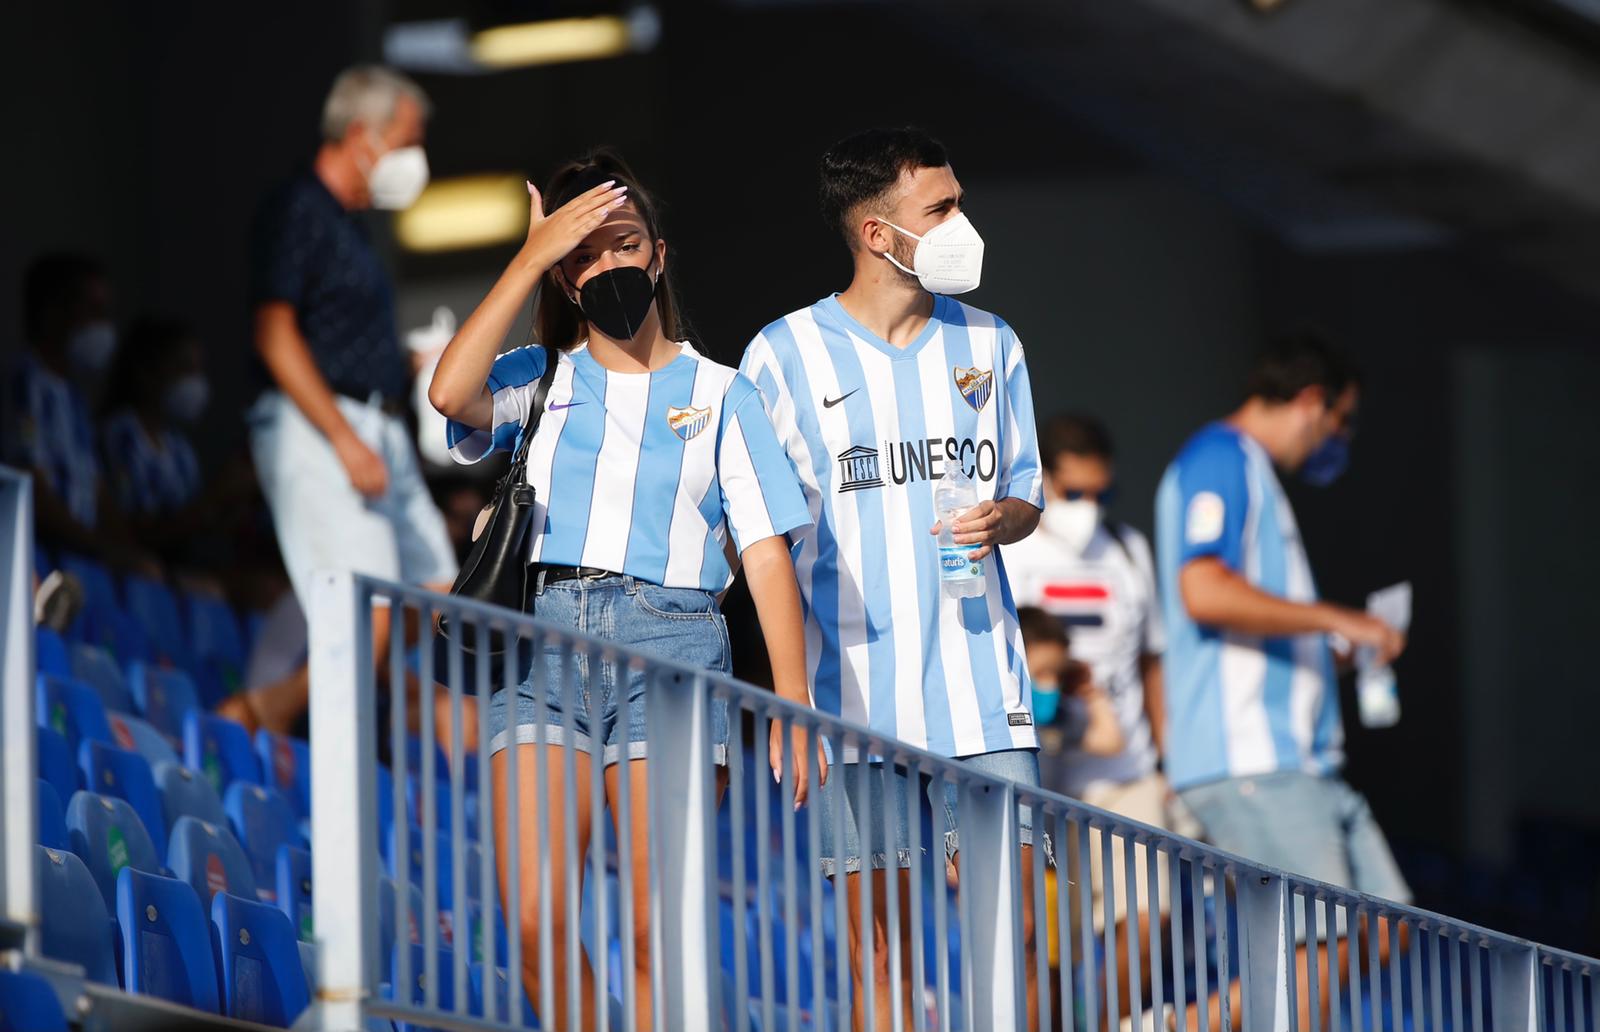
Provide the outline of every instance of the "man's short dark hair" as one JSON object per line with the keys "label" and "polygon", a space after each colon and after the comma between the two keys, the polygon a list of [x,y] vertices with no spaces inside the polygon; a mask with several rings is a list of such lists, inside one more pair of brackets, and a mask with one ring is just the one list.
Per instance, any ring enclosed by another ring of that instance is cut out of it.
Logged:
{"label": "man's short dark hair", "polygon": [[1025,647],[1036,644],[1058,644],[1064,648],[1068,647],[1069,639],[1063,622],[1058,618],[1037,607],[1023,606],[1018,609],[1019,626],[1023,637]]}
{"label": "man's short dark hair", "polygon": [[41,255],[32,261],[25,272],[23,294],[24,330],[31,339],[42,331],[48,313],[72,305],[90,281],[105,276],[104,267],[95,259],[84,254],[61,252]]}
{"label": "man's short dark hair", "polygon": [[1360,384],[1360,373],[1351,361],[1323,334],[1314,330],[1297,330],[1275,335],[1256,361],[1246,386],[1246,396],[1274,403],[1284,403],[1292,400],[1308,387],[1321,386],[1329,406],[1350,386]]}
{"label": "man's short dark hair", "polygon": [[1096,417],[1083,413],[1068,413],[1053,417],[1043,425],[1040,433],[1041,457],[1045,471],[1053,471],[1061,454],[1100,459],[1108,463],[1113,459],[1112,439],[1106,426]]}
{"label": "man's short dark hair", "polygon": [[881,200],[896,185],[906,169],[940,168],[950,164],[944,146],[919,128],[906,127],[891,129],[872,129],[855,134],[837,142],[824,154],[821,163],[820,203],[824,220],[843,234],[853,252],[857,245],[853,224],[856,211],[864,204]]}

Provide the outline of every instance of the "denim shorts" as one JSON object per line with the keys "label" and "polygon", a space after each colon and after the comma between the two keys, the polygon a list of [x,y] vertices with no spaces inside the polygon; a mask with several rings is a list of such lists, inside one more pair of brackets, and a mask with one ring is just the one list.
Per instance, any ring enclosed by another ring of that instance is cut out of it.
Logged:
{"label": "denim shorts", "polygon": [[1400,903],[1409,903],[1412,894],[1364,797],[1337,776],[1320,776],[1298,771],[1282,771],[1249,777],[1224,779],[1180,790],[1181,799],[1205,827],[1207,840],[1221,849],[1284,871]]}
{"label": "denim shorts", "polygon": [[[911,862],[907,793],[911,790],[906,769],[877,763],[841,763],[820,792],[820,858],[823,875],[833,877],[836,867],[835,825],[838,808],[843,809],[844,869],[848,874],[861,871],[862,845],[855,811],[860,779],[866,776],[869,811],[867,826],[872,832],[871,869],[887,869],[889,845],[883,837],[892,830],[897,868],[909,869]],[[1036,749],[1015,749],[955,758],[973,769],[1036,788],[1041,782]],[[937,809],[942,810],[945,859],[952,861],[959,849],[956,810],[959,793],[955,785],[947,781]],[[921,808],[922,826],[918,839],[924,859],[931,839],[934,784],[929,774],[919,774],[918,790],[925,798]],[[1033,843],[1031,806],[1019,806],[1019,836],[1022,846]],[[1045,836],[1046,862],[1054,863],[1049,836]],[[886,813],[886,796],[892,796],[891,812]]]}
{"label": "denim shorts", "polygon": [[[651,678],[648,671],[626,663],[594,662],[584,652],[570,657],[560,646],[545,646],[514,693],[501,688],[492,696],[489,715],[493,751],[504,750],[512,738],[509,728],[513,723],[518,744],[573,742],[576,747],[591,753],[598,738],[606,765],[647,756],[646,705]],[[546,584],[538,581],[533,592],[534,614],[539,620],[574,629],[661,658],[723,674],[732,668],[727,626],[713,594],[697,589],[663,587],[621,575],[589,580],[567,580]],[[715,763],[725,764],[728,735],[727,700],[711,700],[711,725]],[[535,699],[536,690],[544,702],[541,736]]]}

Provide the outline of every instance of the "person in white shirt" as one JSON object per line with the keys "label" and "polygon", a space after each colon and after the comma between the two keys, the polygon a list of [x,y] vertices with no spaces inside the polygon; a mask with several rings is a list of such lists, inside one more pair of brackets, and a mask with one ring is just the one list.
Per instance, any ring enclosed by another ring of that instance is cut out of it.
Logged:
{"label": "person in white shirt", "polygon": [[[1001,548],[1018,606],[1035,606],[1059,619],[1070,635],[1073,657],[1089,666],[1093,681],[1109,695],[1120,726],[1124,747],[1109,755],[1095,753],[1078,744],[1039,757],[1044,786],[1157,828],[1169,828],[1170,789],[1159,769],[1164,722],[1161,655],[1164,639],[1151,550],[1146,538],[1131,526],[1110,520],[1105,513],[1115,494],[1113,443],[1105,426],[1093,416],[1072,414],[1056,417],[1040,427],[1041,464],[1045,474],[1046,505],[1037,531],[1026,539]],[[1124,989],[1121,998],[1127,1000],[1128,888],[1123,864],[1113,864],[1113,904]],[[1089,851],[1092,912],[1097,931],[1103,928],[1105,880],[1099,832],[1092,832]],[[1150,899],[1149,873],[1142,855],[1137,865],[1136,886],[1141,907]],[[1166,913],[1170,896],[1166,870],[1158,864],[1161,913]],[[1068,842],[1069,878],[1076,883],[1079,850]],[[1139,942],[1148,942],[1148,914],[1140,913]],[[1150,964],[1139,966],[1148,983]]]}

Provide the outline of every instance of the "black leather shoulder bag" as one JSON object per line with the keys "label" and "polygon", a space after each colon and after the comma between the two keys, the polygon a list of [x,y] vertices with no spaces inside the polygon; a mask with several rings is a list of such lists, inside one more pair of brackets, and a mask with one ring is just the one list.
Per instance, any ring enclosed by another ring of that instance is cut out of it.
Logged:
{"label": "black leather shoulder bag", "polygon": [[[559,361],[557,351],[545,346],[546,365],[536,387],[523,433],[510,465],[484,512],[487,517],[451,589],[451,594],[522,611],[532,611],[528,590],[529,564],[529,542],[537,494],[527,478],[527,458],[545,409],[546,398]],[[461,651],[482,660],[495,661],[503,657],[509,644],[502,632],[492,631],[482,643],[475,635],[456,631],[442,614],[438,626],[439,636],[446,640],[458,634]]]}

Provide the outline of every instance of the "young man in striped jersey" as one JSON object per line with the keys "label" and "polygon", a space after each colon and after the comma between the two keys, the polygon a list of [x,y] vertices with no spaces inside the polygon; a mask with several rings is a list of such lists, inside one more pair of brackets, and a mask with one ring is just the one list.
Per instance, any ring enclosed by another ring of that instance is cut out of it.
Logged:
{"label": "young man in striped jersey", "polygon": [[[1402,903],[1410,901],[1410,892],[1366,799],[1341,778],[1344,744],[1333,648],[1366,647],[1385,665],[1404,651],[1405,636],[1373,615],[1321,600],[1279,472],[1294,474],[1315,485],[1328,485],[1345,467],[1360,393],[1360,377],[1344,357],[1315,334],[1281,336],[1258,358],[1239,409],[1191,435],[1167,469],[1157,494],[1157,555],[1168,647],[1164,655],[1167,696],[1166,772],[1171,783],[1219,848],[1284,871]],[[1303,1028],[1310,1000],[1307,947],[1300,947],[1296,964]],[[1378,964],[1387,964],[1390,942],[1387,920],[1381,918],[1360,952],[1366,956],[1376,939]],[[1348,967],[1347,943],[1322,947]],[[1323,1019],[1327,1021],[1328,982],[1319,988]],[[1241,1020],[1234,984],[1234,1022]]]}
{"label": "young man in striped jersey", "polygon": [[[1033,531],[1041,514],[1042,488],[1028,375],[1020,341],[1000,318],[947,297],[978,284],[983,243],[962,212],[963,193],[941,144],[916,129],[870,130],[839,142],[822,157],[821,196],[825,219],[842,233],[855,261],[850,287],[770,324],[752,341],[740,367],[757,385],[805,492],[813,525],[800,532],[795,564],[807,610],[808,664],[816,705],[882,733],[1016,781],[1037,785],[1039,774],[1024,647],[998,546],[1018,541]],[[927,785],[909,786],[905,771],[861,758],[847,745],[841,774],[822,792],[822,866],[830,877],[842,866],[851,902],[850,940],[855,977],[861,985],[860,870],[872,869],[875,1027],[891,1028],[892,994],[908,1009],[922,982],[907,977],[892,991],[885,901],[888,869],[897,869],[902,915],[911,885],[907,798]],[[978,598],[947,598],[941,592],[935,486],[952,465],[975,481],[979,502],[954,525],[955,543],[974,546],[973,560],[983,560],[985,592]],[[867,776],[872,842],[859,842],[855,784]],[[952,798],[931,800],[945,816],[947,856],[957,852]],[[1024,907],[1030,1011],[1034,1010],[1031,909]],[[909,928],[900,927],[902,970],[910,969]],[[843,808],[844,841],[834,842],[834,813]],[[1025,899],[1031,891],[1031,856],[1022,863]],[[1033,837],[1026,809],[1020,825],[1025,848]],[[855,1021],[861,1024],[864,993],[857,989]]]}

